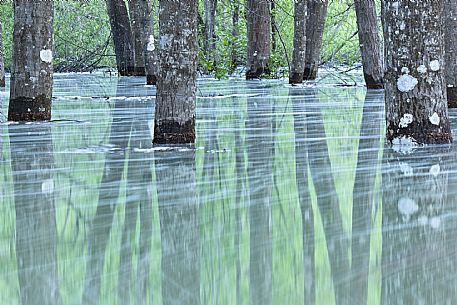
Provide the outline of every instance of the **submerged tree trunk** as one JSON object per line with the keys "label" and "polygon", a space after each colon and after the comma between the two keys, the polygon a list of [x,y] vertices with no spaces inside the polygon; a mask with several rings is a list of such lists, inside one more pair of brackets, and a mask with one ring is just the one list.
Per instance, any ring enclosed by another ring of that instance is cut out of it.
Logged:
{"label": "submerged tree trunk", "polygon": [[135,64],[134,41],[128,13],[124,0],[106,0],[106,2],[112,33],[118,71],[121,76],[130,76],[135,75]]}
{"label": "submerged tree trunk", "polygon": [[4,57],[3,42],[2,33],[3,35],[2,29],[2,25],[1,16],[0,18],[0,87],[5,87],[5,80],[4,61]]}
{"label": "submerged tree trunk", "polygon": [[294,30],[293,53],[290,75],[289,76],[289,83],[293,84],[302,83],[305,66],[305,62],[306,52],[305,48],[306,46],[306,29],[307,7],[307,0],[295,0],[294,19]]}
{"label": "submerged tree trunk", "polygon": [[[159,78],[157,84],[157,93],[155,113],[154,144],[178,144],[195,142],[195,115],[197,60],[197,0],[178,0],[176,1],[160,1],[159,6],[160,48],[159,54],[160,64]],[[179,20],[179,26],[170,20]]]}
{"label": "submerged tree trunk", "polygon": [[312,80],[316,79],[320,62],[320,58],[326,18],[328,1],[326,0],[307,0],[307,11],[308,17],[306,27],[306,51],[304,75],[304,80]]}
{"label": "submerged tree trunk", "polygon": [[217,0],[204,0],[204,11],[205,31],[204,52],[207,60],[212,62],[210,63],[214,63],[214,54],[216,47],[216,43],[215,24],[216,14]]}
{"label": "submerged tree trunk", "polygon": [[13,121],[30,121],[51,120],[51,112],[53,76],[53,67],[52,63],[53,55],[53,1],[14,0],[14,25],[12,67],[9,110],[8,113],[8,120]]}
{"label": "submerged tree trunk", "polygon": [[383,67],[380,48],[380,39],[378,31],[376,8],[376,4],[375,0],[356,0],[354,1],[357,18],[359,41],[361,51],[363,68],[366,85],[368,89],[383,89]]}
{"label": "submerged tree trunk", "polygon": [[384,32],[385,41],[386,73],[385,77],[386,99],[387,139],[393,145],[409,146],[418,144],[451,143],[452,137],[449,123],[444,70],[445,65],[444,56],[444,39],[443,18],[444,0],[434,0],[410,1],[406,2],[393,0],[385,0],[383,4]]}
{"label": "submerged tree trunk", "polygon": [[445,53],[446,71],[447,93],[448,103],[449,107],[457,108],[457,29],[457,0],[445,0],[446,23],[445,26],[445,40],[446,48]]}
{"label": "submerged tree trunk", "polygon": [[260,1],[258,0],[247,0],[246,5],[247,33],[247,58],[248,56],[247,66],[246,79],[253,79],[261,77],[263,74],[268,73],[268,64],[271,48],[270,44],[271,32],[270,2],[265,0]]}

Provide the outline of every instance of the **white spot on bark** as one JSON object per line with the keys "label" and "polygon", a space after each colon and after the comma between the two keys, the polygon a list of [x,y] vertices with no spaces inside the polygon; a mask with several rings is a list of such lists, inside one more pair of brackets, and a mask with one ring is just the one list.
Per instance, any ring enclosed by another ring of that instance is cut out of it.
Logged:
{"label": "white spot on bark", "polygon": [[406,128],[407,126],[413,122],[413,115],[411,114],[404,114],[402,118],[400,120],[399,126],[402,128]]}
{"label": "white spot on bark", "polygon": [[424,226],[428,224],[428,217],[426,216],[420,216],[418,219],[418,223],[423,226]]}
{"label": "white spot on bark", "polygon": [[432,218],[431,218],[429,222],[430,226],[434,229],[438,229],[441,225],[441,219],[438,217],[434,217]]}
{"label": "white spot on bark", "polygon": [[429,173],[430,171],[430,174],[436,177],[440,174],[440,166],[441,165],[438,164],[434,165],[431,167]]}
{"label": "white spot on bark", "polygon": [[434,60],[430,62],[430,69],[435,72],[440,70],[440,64],[438,60]]}
{"label": "white spot on bark", "polygon": [[410,72],[409,68],[405,67],[404,66],[401,70],[401,73],[405,74],[409,74]]}
{"label": "white spot on bark", "polygon": [[418,146],[416,145],[418,145],[414,138],[407,136],[399,136],[401,137],[394,138],[392,141],[392,149],[397,152],[405,154],[412,152],[413,148]]}
{"label": "white spot on bark", "polygon": [[440,118],[436,112],[430,117],[429,118],[430,122],[434,125],[435,125],[439,126],[440,122]]}
{"label": "white spot on bark", "polygon": [[403,197],[399,199],[398,204],[398,208],[399,212],[403,215],[406,220],[409,220],[410,217],[419,210],[419,208],[417,204],[413,199],[407,197]]}
{"label": "white spot on bark", "polygon": [[54,191],[54,183],[53,179],[47,179],[42,182],[42,193],[45,194],[52,194]]}
{"label": "white spot on bark", "polygon": [[427,67],[424,65],[420,65],[417,69],[417,70],[420,74],[424,74],[427,73]]}
{"label": "white spot on bark", "polygon": [[151,52],[155,50],[155,40],[153,35],[150,35],[148,41],[147,47],[147,51]]}
{"label": "white spot on bark", "polygon": [[43,62],[50,63],[52,62],[53,56],[52,51],[48,49],[45,49],[40,51],[40,58]]}
{"label": "white spot on bark", "polygon": [[418,80],[410,75],[406,74],[404,75],[403,75],[398,79],[397,84],[398,90],[400,90],[402,92],[407,92],[411,91],[415,88],[418,83]]}

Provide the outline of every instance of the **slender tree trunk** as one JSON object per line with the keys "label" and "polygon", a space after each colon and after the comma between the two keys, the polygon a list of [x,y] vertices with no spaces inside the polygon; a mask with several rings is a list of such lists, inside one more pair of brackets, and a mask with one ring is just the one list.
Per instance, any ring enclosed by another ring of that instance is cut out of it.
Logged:
{"label": "slender tree trunk", "polygon": [[53,79],[53,67],[52,63],[53,53],[53,1],[14,0],[14,30],[12,64],[12,70],[9,107],[8,120],[13,121],[28,121],[51,120],[51,106]]}
{"label": "slender tree trunk", "polygon": [[246,7],[247,29],[247,54],[248,58],[247,65],[246,79],[253,79],[261,77],[263,74],[268,73],[268,63],[270,56],[271,48],[270,44],[271,36],[271,27],[270,4],[269,0],[246,0]]}
{"label": "slender tree trunk", "polygon": [[144,44],[147,43],[146,36],[146,32],[147,30],[143,21],[146,16],[147,12],[147,4],[148,0],[129,0],[128,3],[129,9],[130,25],[132,33],[134,48],[135,76],[145,76],[145,53],[144,55],[145,48]]}
{"label": "slender tree trunk", "polygon": [[292,84],[303,83],[303,76],[305,68],[306,49],[306,30],[307,8],[307,0],[295,0],[294,19],[294,31],[293,50],[293,54],[290,73],[289,78],[289,83]]}
{"label": "slender tree trunk", "polygon": [[449,122],[444,71],[445,64],[444,57],[444,36],[443,19],[444,0],[401,1],[391,0],[385,0],[383,5],[386,69],[385,81],[386,97],[387,141],[395,145],[408,146],[419,144],[450,143],[452,138]]}
{"label": "slender tree trunk", "polygon": [[204,0],[204,10],[205,32],[204,51],[206,59],[214,63],[214,54],[216,47],[216,43],[215,24],[216,14],[217,0]]}
{"label": "slender tree trunk", "polygon": [[157,51],[154,33],[154,11],[152,6],[149,0],[142,0],[143,8],[144,15],[142,21],[142,26],[144,29],[144,46],[145,66],[147,82],[148,85],[156,85],[159,65],[158,60],[158,53]]}
{"label": "slender tree trunk", "polygon": [[445,24],[445,43],[446,47],[445,54],[446,69],[447,91],[448,105],[450,107],[457,108],[457,29],[457,0],[445,0],[446,23]]}
{"label": "slender tree trunk", "polygon": [[239,20],[240,12],[240,4],[239,0],[233,0],[233,4],[232,25],[232,49],[231,53],[232,59],[232,68],[234,71],[239,64],[238,51],[239,26],[240,18]]}
{"label": "slender tree trunk", "polygon": [[2,21],[0,16],[0,87],[5,87],[5,79],[4,60],[3,39],[2,36],[3,36],[2,27]]}
{"label": "slender tree trunk", "polygon": [[276,3],[274,2],[277,0],[268,0],[271,1],[270,15],[271,17],[271,44],[272,52],[275,52],[277,48],[276,38],[277,34],[276,15],[275,11],[276,7]]}
{"label": "slender tree trunk", "polygon": [[380,39],[378,31],[378,27],[376,9],[376,0],[354,0],[355,7],[357,18],[359,41],[361,51],[363,68],[366,85],[368,89],[383,89],[383,67],[380,48]]}
{"label": "slender tree trunk", "polygon": [[308,17],[306,27],[306,51],[304,75],[304,80],[315,80],[317,77],[318,70],[320,63],[321,50],[327,12],[328,0],[307,0],[307,11]]}
{"label": "slender tree trunk", "polygon": [[128,13],[124,0],[106,0],[107,9],[110,21],[116,57],[117,67],[118,71],[121,76],[130,76],[135,75],[135,48],[133,36]]}
{"label": "slender tree trunk", "polygon": [[59,293],[56,213],[55,209],[53,169],[53,149],[51,129],[49,125],[36,125],[32,131],[28,125],[13,125],[9,127],[10,133],[10,144],[12,160],[12,173],[14,185],[14,193],[16,224],[16,232],[15,236],[20,300],[20,304],[42,304],[55,305],[60,304]]}
{"label": "slender tree trunk", "polygon": [[[195,143],[195,115],[197,60],[197,0],[178,0],[176,1],[159,1],[160,49],[159,53],[160,61],[160,68],[157,86],[157,93],[155,113],[154,143],[161,144]],[[174,21],[179,20],[179,27]]]}

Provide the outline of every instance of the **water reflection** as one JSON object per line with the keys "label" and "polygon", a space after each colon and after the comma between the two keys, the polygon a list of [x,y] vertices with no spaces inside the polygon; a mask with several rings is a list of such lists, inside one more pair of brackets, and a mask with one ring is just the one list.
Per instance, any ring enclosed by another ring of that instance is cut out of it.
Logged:
{"label": "water reflection", "polygon": [[[455,303],[455,280],[452,272],[456,260],[455,225],[455,188],[454,147],[428,147],[405,156],[383,148],[383,93],[366,94],[362,88],[306,87],[289,87],[278,81],[250,82],[235,80],[217,82],[201,80],[196,147],[152,147],[150,128],[153,110],[153,93],[134,78],[109,79],[94,75],[96,81],[87,92],[71,92],[71,81],[58,80],[54,115],[61,120],[48,125],[3,125],[2,157],[0,164],[0,304],[202,304],[450,304]],[[78,87],[93,77],[81,76]]]}
{"label": "water reflection", "polygon": [[[11,150],[15,152],[12,156],[11,162],[14,187],[14,196],[16,221],[16,258],[17,262],[20,300],[22,305],[45,304],[59,304],[59,285],[57,261],[57,236],[53,170],[54,166],[51,127],[47,124],[21,125],[11,125],[9,129]],[[24,147],[24,143],[33,143],[28,145]]]}

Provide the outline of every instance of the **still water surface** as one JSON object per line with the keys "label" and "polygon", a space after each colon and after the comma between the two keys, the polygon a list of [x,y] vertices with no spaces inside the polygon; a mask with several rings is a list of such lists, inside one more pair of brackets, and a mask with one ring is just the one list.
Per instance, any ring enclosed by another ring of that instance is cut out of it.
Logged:
{"label": "still water surface", "polygon": [[[200,80],[198,105],[197,144],[193,147],[152,147],[154,88],[143,85],[144,79],[72,74],[56,76],[53,109],[54,122],[42,124],[0,124],[0,304],[44,305],[49,304],[205,304],[250,305],[305,304],[457,304],[457,283],[455,270],[457,266],[456,146],[419,148],[407,154],[384,147],[383,92],[366,93],[363,87],[337,88],[328,77],[317,86],[289,87],[280,81]],[[7,91],[0,91],[3,115],[7,108]]]}

